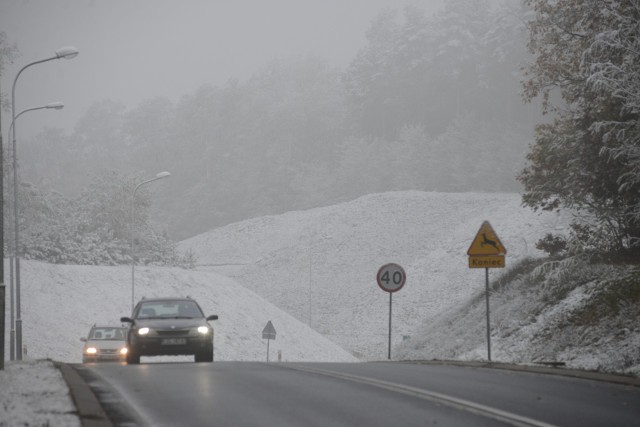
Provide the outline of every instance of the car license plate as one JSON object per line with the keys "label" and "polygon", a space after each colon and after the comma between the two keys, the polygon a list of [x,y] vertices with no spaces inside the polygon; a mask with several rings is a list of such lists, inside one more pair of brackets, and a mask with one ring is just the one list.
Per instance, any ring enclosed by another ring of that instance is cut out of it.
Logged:
{"label": "car license plate", "polygon": [[183,345],[187,342],[186,338],[164,338],[166,339],[162,339],[161,344],[164,345]]}

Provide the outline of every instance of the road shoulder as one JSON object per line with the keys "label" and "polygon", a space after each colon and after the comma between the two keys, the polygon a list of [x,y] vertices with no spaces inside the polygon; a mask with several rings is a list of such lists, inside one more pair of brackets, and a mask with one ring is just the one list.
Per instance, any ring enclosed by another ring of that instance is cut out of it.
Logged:
{"label": "road shoulder", "polygon": [[81,423],[83,427],[113,427],[112,423],[103,409],[97,398],[86,382],[77,372],[77,371],[67,364],[63,363],[56,363],[63,377],[69,388],[70,393],[77,410]]}

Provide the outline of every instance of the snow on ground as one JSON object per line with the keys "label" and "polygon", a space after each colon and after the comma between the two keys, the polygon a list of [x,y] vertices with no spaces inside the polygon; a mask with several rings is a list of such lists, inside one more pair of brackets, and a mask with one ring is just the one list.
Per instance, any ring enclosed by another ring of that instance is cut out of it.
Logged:
{"label": "snow on ground", "polygon": [[[557,262],[542,263],[530,273],[518,275],[506,284],[492,289],[490,295],[491,346],[492,360],[504,363],[528,364],[563,363],[569,368],[639,376],[640,372],[640,327],[638,321],[640,310],[633,302],[617,299],[634,287],[625,288],[625,284],[637,283],[640,273],[638,267],[596,264],[575,258]],[[479,292],[459,310],[442,313],[421,325],[414,340],[401,343],[395,350],[398,358],[408,360],[417,359],[464,360],[469,361],[488,360],[486,332],[486,304],[484,292]]]}
{"label": "snow on ground", "polygon": [[[411,338],[421,323],[437,314],[457,309],[476,292],[484,288],[484,269],[468,269],[467,251],[483,221],[488,220],[507,250],[507,267],[525,256],[540,256],[534,245],[545,233],[563,231],[569,218],[551,213],[536,213],[521,206],[521,198],[518,194],[444,193],[409,191],[368,195],[343,204],[274,216],[261,217],[233,224],[196,236],[181,243],[180,249],[193,251],[198,259],[198,270],[216,271],[234,278],[243,286],[255,292],[364,360],[381,359],[387,357],[389,296],[378,287],[375,278],[379,267],[391,261],[402,265],[407,273],[407,284],[393,295],[393,345]],[[492,270],[492,278],[501,272]]]}
{"label": "snow on ground", "polygon": [[66,385],[60,372],[50,360],[33,360],[17,362],[5,362],[5,370],[0,370],[0,427],[35,426],[75,427],[80,425],[79,419],[75,413],[75,408]]}
{"label": "snow on ground", "polygon": [[[220,319],[211,323],[215,329],[214,354],[215,360],[266,360],[266,340],[262,340],[261,333],[268,321],[272,321],[277,333],[276,340],[270,344],[273,359],[280,351],[283,361],[357,361],[346,351],[262,298],[238,284],[235,280],[214,273],[171,268],[139,267],[135,268],[135,303],[140,297],[191,296],[199,303],[207,315],[218,314]],[[81,363],[81,337],[85,337],[93,323],[108,325],[120,325],[120,317],[129,315],[131,311],[131,268],[124,266],[115,267],[97,266],[56,265],[24,260],[21,263],[21,306],[23,325],[23,343],[28,357],[35,359],[46,358],[68,363]]]}

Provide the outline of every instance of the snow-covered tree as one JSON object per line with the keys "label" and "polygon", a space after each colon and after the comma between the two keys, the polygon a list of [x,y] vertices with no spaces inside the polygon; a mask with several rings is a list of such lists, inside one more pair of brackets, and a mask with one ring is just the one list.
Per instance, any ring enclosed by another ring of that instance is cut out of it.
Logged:
{"label": "snow-covered tree", "polygon": [[[602,242],[602,249],[640,248],[640,142],[638,130],[640,73],[640,0],[525,0],[535,14],[529,25],[530,33],[529,49],[536,58],[528,68],[524,88],[525,99],[530,100],[538,96],[543,97],[545,112],[554,113],[553,121],[538,126],[536,142],[528,156],[529,164],[519,177],[526,189],[523,201],[534,208],[553,209],[564,206],[578,209],[591,219],[595,229],[606,230],[607,241]],[[560,102],[553,102],[556,94],[560,95]]]}
{"label": "snow-covered tree", "polygon": [[136,262],[141,264],[174,265],[186,266],[193,263],[192,255],[179,255],[175,244],[160,228],[149,221],[150,193],[143,187],[136,195],[135,215],[132,225],[131,208],[133,186],[139,179],[112,172],[105,175],[98,175],[77,198],[68,198],[54,191],[44,191],[31,184],[21,184],[19,197],[21,244],[21,256],[53,263],[114,265],[131,263],[130,243],[131,236],[135,236]]}
{"label": "snow-covered tree", "polygon": [[[19,53],[16,43],[10,43],[6,34],[4,31],[0,31],[0,76],[4,76],[5,67],[13,62]],[[9,104],[10,100],[4,91],[9,89],[2,86],[0,96],[0,109],[9,108]]]}

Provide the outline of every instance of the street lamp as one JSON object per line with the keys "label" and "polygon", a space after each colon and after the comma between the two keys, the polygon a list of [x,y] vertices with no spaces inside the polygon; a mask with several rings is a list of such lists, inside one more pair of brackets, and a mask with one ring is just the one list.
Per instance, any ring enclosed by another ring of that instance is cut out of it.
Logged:
{"label": "street lamp", "polygon": [[[15,356],[15,340],[16,336],[15,333],[14,300],[14,287],[13,264],[13,258],[14,254],[11,254],[11,260],[10,265],[11,269],[10,292],[10,360],[14,360]],[[45,105],[26,109],[17,114],[11,123],[9,129],[9,140],[12,140],[12,132],[16,120],[23,114],[32,111],[43,109],[52,109],[59,110],[65,107],[62,102],[54,102]],[[16,162],[15,152],[14,150],[13,162]],[[14,194],[14,202],[15,200],[15,192]],[[16,187],[14,186],[14,192]]]}
{"label": "street lamp", "polygon": [[131,269],[131,310],[133,313],[134,304],[135,274],[134,240],[134,231],[135,209],[135,195],[137,191],[142,185],[164,178],[168,177],[172,174],[166,171],[158,173],[154,178],[152,178],[144,181],[138,184],[134,189],[132,194],[131,205],[130,245]]}
{"label": "street lamp", "polygon": [[15,122],[16,118],[15,107],[15,90],[18,79],[22,72],[28,67],[53,60],[65,58],[66,59],[71,59],[77,56],[80,52],[74,47],[64,47],[55,51],[54,56],[36,61],[30,63],[21,68],[14,79],[12,87],[12,113],[13,135],[12,147],[13,149],[13,168],[14,226],[15,264],[15,281],[16,313],[16,356],[17,360],[22,360],[22,326],[20,296],[20,258],[19,237],[17,209],[17,185],[18,181],[16,139],[16,129]]}
{"label": "street lamp", "polygon": [[11,140],[12,134],[12,130],[14,126],[14,122],[23,114],[32,111],[43,109],[52,109],[59,110],[64,108],[64,103],[60,102],[54,102],[41,106],[29,108],[24,110],[17,114],[13,120],[10,125],[9,132],[9,140]]}

